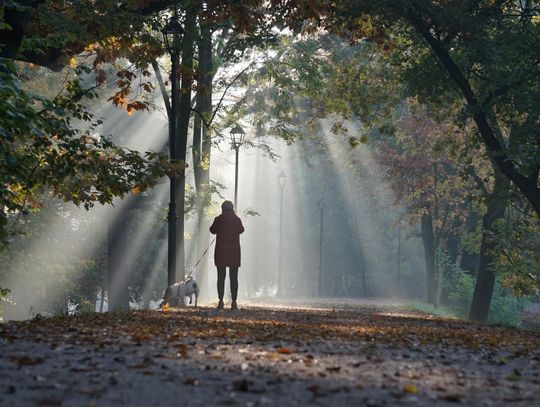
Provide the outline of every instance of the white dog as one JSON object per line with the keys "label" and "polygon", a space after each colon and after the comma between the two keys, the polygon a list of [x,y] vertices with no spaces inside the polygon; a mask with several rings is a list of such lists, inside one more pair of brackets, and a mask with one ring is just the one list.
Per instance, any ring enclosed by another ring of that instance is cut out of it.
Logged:
{"label": "white dog", "polygon": [[197,301],[199,293],[199,287],[196,281],[190,276],[185,280],[181,282],[173,284],[172,286],[167,287],[164,293],[160,308],[167,304],[172,307],[176,307],[178,306],[182,307],[186,306],[185,301],[185,296],[190,298],[189,304],[192,304],[192,296],[195,295],[195,302],[194,306],[197,307]]}

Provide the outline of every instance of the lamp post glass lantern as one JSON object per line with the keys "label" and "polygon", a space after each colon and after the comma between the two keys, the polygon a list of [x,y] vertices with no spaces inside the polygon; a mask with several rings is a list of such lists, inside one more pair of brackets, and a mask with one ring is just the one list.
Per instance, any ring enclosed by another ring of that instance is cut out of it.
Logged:
{"label": "lamp post glass lantern", "polygon": [[280,188],[280,212],[279,235],[279,242],[278,265],[278,284],[277,297],[283,295],[283,290],[282,267],[282,241],[283,219],[283,193],[287,180],[286,174],[282,170],[277,178],[278,184]]}
{"label": "lamp post glass lantern", "polygon": [[[169,120],[169,149],[171,162],[179,159],[179,152],[177,148],[176,137],[176,131],[177,89],[177,76],[179,59],[180,43],[180,38],[183,33],[183,30],[178,20],[175,12],[163,29],[162,32],[164,39],[165,45],[170,55],[172,67],[171,72],[171,106]],[[177,203],[182,197],[177,184],[178,179],[175,175],[170,178],[170,198],[168,216],[168,264],[167,275],[168,287],[176,282],[177,256],[177,240],[178,222]]]}
{"label": "lamp post glass lantern", "polygon": [[178,20],[176,13],[171,17],[165,26],[163,27],[162,32],[164,39],[166,50],[171,54],[179,52],[179,40],[181,35],[183,35],[184,31],[181,25]]}
{"label": "lamp post glass lantern", "polygon": [[235,211],[239,212],[238,211],[237,201],[238,183],[238,169],[239,151],[240,147],[244,144],[245,138],[245,134],[246,134],[244,130],[241,126],[237,124],[232,128],[230,132],[231,138],[231,148],[235,150],[235,182],[234,203]]}
{"label": "lamp post glass lantern", "polygon": [[236,125],[230,130],[232,147],[234,149],[239,149],[240,147],[244,142],[245,138],[245,134],[246,134],[243,128],[239,125]]}

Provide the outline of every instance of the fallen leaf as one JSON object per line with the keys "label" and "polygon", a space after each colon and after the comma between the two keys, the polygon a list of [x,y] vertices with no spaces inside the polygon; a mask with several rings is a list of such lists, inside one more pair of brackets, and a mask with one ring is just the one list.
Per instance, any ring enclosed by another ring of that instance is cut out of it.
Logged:
{"label": "fallen leaf", "polygon": [[175,347],[177,347],[177,356],[181,356],[183,358],[188,358],[188,346],[184,344],[179,344]]}
{"label": "fallen leaf", "polygon": [[459,394],[446,394],[448,395],[443,395],[438,397],[439,399],[452,402],[461,402],[464,398],[464,396]]}
{"label": "fallen leaf", "polygon": [[34,358],[26,356],[22,357],[11,357],[10,360],[15,363],[19,366],[32,366],[44,363],[44,359],[39,357],[35,358]]}
{"label": "fallen leaf", "polygon": [[190,385],[197,386],[201,383],[200,382],[198,379],[194,378],[187,378],[184,382],[184,384]]}
{"label": "fallen leaf", "polygon": [[410,394],[418,394],[419,392],[419,391],[416,386],[412,385],[405,385],[403,389],[404,392]]}
{"label": "fallen leaf", "polygon": [[233,388],[237,391],[247,392],[249,389],[251,382],[245,378],[243,378],[233,382]]}

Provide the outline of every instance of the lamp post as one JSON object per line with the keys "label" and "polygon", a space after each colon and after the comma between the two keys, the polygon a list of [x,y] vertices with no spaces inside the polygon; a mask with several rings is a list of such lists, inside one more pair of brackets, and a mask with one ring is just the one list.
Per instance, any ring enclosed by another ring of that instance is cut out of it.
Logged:
{"label": "lamp post", "polygon": [[[164,38],[165,46],[170,55],[172,64],[171,81],[171,107],[169,119],[169,139],[170,161],[177,161],[179,158],[179,154],[176,137],[176,127],[177,93],[177,77],[180,47],[180,41],[183,31],[175,12],[163,29],[162,32]],[[177,186],[178,177],[173,175],[170,179],[170,198],[168,216],[168,266],[167,275],[168,287],[176,282],[177,257],[177,240],[178,222],[177,203],[182,196]]]}
{"label": "lamp post", "polygon": [[283,291],[282,266],[282,240],[283,218],[283,193],[287,180],[286,174],[282,170],[277,178],[278,184],[280,188],[280,213],[279,236],[279,242],[278,265],[278,285],[277,296],[279,297],[283,295]]}
{"label": "lamp post", "polygon": [[235,152],[235,183],[234,202],[234,206],[236,211],[238,212],[237,200],[238,184],[238,169],[239,151],[240,147],[244,144],[245,136],[245,132],[243,128],[239,125],[235,125],[230,131],[231,139],[231,147]]}
{"label": "lamp post", "polygon": [[398,226],[398,238],[397,259],[397,269],[396,290],[396,298],[399,298],[400,281],[400,277],[401,249],[401,229],[403,224],[403,220],[400,220]]}
{"label": "lamp post", "polygon": [[318,293],[319,297],[322,297],[322,254],[323,232],[323,217],[325,205],[324,199],[321,197],[322,198],[318,201],[318,205],[320,210],[320,229],[319,252],[319,265],[318,286]]}

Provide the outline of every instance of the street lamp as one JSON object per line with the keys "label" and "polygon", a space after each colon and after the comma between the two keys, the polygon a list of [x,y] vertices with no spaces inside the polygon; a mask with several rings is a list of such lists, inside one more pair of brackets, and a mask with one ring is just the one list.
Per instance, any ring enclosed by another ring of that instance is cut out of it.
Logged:
{"label": "street lamp", "polygon": [[282,285],[283,281],[282,278],[282,240],[283,218],[283,191],[287,181],[287,178],[285,174],[282,169],[277,178],[278,184],[280,188],[280,214],[279,237],[279,243],[278,266],[278,286],[277,295],[278,297],[282,295],[283,286]]}
{"label": "street lamp", "polygon": [[[179,159],[179,153],[176,140],[176,126],[177,94],[177,77],[181,38],[183,31],[175,12],[163,29],[162,32],[164,38],[165,46],[170,55],[172,64],[171,81],[171,109],[169,117],[169,142],[170,158],[173,163]],[[170,199],[168,215],[168,271],[167,276],[168,286],[173,285],[176,281],[177,255],[177,238],[178,222],[177,203],[182,197],[181,192],[177,186],[178,177],[174,174],[170,179]]]}
{"label": "street lamp", "polygon": [[396,298],[399,298],[400,280],[400,274],[401,252],[401,229],[404,222],[403,220],[400,220],[398,226],[398,238],[397,259],[397,269],[396,290]]}
{"label": "street lamp", "polygon": [[319,266],[318,287],[318,293],[319,297],[322,297],[322,254],[323,232],[323,216],[324,212],[325,204],[323,197],[320,197],[322,198],[318,201],[318,205],[320,210],[320,233],[319,250],[320,254],[319,259]]}
{"label": "street lamp", "polygon": [[244,144],[245,136],[245,132],[243,128],[239,125],[235,125],[230,131],[231,139],[231,148],[235,151],[236,155],[235,166],[235,191],[234,206],[236,211],[238,212],[237,200],[238,182],[238,167],[239,151],[240,147]]}

